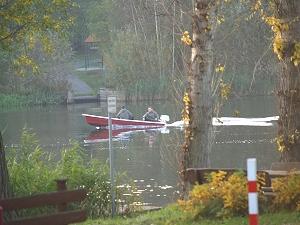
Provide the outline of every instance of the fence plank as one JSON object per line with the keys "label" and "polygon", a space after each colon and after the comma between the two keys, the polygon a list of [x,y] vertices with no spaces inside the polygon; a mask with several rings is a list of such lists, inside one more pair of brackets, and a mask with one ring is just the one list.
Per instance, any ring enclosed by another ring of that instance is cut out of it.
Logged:
{"label": "fence plank", "polygon": [[76,190],[68,190],[51,193],[45,194],[41,194],[29,196],[20,197],[3,199],[0,201],[0,205],[3,207],[3,211],[19,210],[21,209],[37,207],[50,205],[59,204],[84,200],[86,197],[86,191],[83,189],[78,189]]}
{"label": "fence plank", "polygon": [[3,225],[32,225],[36,224],[49,225],[60,225],[73,223],[80,222],[84,222],[87,218],[86,212],[83,210],[77,210],[79,211],[75,211],[63,212],[54,214],[46,215],[38,217],[34,217],[18,220],[4,222]]}

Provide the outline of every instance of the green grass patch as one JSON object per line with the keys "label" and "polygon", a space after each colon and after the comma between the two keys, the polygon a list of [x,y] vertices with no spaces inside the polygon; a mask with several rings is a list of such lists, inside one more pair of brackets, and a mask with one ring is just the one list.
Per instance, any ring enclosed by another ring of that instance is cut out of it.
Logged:
{"label": "green grass patch", "polygon": [[[249,220],[248,216],[242,217],[234,217],[225,221],[218,219],[200,219],[192,220],[186,217],[185,212],[181,211],[180,208],[175,205],[172,205],[158,211],[154,211],[137,214],[131,214],[130,217],[122,216],[116,216],[115,218],[94,220],[88,220],[85,222],[79,224],[90,225],[116,225],[114,224],[123,225],[149,225],[153,224],[158,225],[200,225],[221,225],[219,224],[228,225],[240,225],[244,224],[247,225],[249,224]],[[266,214],[259,216],[259,225],[300,225],[300,218],[298,213],[294,212],[281,213],[271,214]]]}
{"label": "green grass patch", "polygon": [[83,81],[92,88],[93,92],[93,94],[97,95],[99,87],[100,88],[105,87],[105,79],[102,70],[92,70],[90,71],[76,71],[76,76]]}

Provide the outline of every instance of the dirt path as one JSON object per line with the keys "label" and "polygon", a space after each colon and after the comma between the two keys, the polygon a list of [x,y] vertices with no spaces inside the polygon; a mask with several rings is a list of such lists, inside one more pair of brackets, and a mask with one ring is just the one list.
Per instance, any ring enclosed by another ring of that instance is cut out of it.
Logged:
{"label": "dirt path", "polygon": [[[72,89],[74,93],[74,95],[93,95],[93,91],[92,88],[83,81],[80,79],[74,74],[73,74],[68,77],[69,82],[72,84]],[[85,70],[84,65],[85,67],[85,61],[80,61],[78,62],[77,63],[77,68]],[[97,62],[97,60],[90,60],[89,63],[93,63]],[[93,69],[95,68],[87,68],[87,70]]]}
{"label": "dirt path", "polygon": [[93,91],[92,88],[83,81],[74,75],[70,75],[68,78],[69,81],[72,85],[72,89],[74,93],[74,95],[93,95]]}

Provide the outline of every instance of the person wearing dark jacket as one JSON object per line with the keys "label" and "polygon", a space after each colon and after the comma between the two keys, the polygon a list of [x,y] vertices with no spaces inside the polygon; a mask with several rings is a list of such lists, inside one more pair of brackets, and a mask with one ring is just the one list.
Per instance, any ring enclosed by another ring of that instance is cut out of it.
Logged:
{"label": "person wearing dark jacket", "polygon": [[129,110],[128,111],[124,105],[121,107],[121,109],[116,116],[117,118],[122,119],[129,119],[133,120],[134,119],[132,114]]}
{"label": "person wearing dark jacket", "polygon": [[153,108],[149,106],[148,108],[148,112],[144,115],[143,116],[143,120],[148,121],[158,121],[159,117],[159,115],[152,109]]}

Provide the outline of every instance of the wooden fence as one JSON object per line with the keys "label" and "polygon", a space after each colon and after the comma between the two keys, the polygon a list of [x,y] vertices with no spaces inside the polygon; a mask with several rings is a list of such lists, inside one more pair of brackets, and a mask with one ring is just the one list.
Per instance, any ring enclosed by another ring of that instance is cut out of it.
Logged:
{"label": "wooden fence", "polygon": [[[57,184],[57,192],[20,197],[13,198],[9,198],[0,200],[0,225],[32,225],[36,224],[49,225],[66,225],[71,223],[84,222],[87,218],[86,212],[84,210],[68,211],[67,207],[67,203],[71,202],[82,201],[86,198],[86,191],[83,189],[70,190],[66,190],[66,179],[60,179],[56,180]],[[44,206],[48,206],[50,205],[58,205],[58,209],[56,213],[34,217],[25,218],[12,220],[8,221],[3,221],[3,212],[9,211],[13,211]]]}

